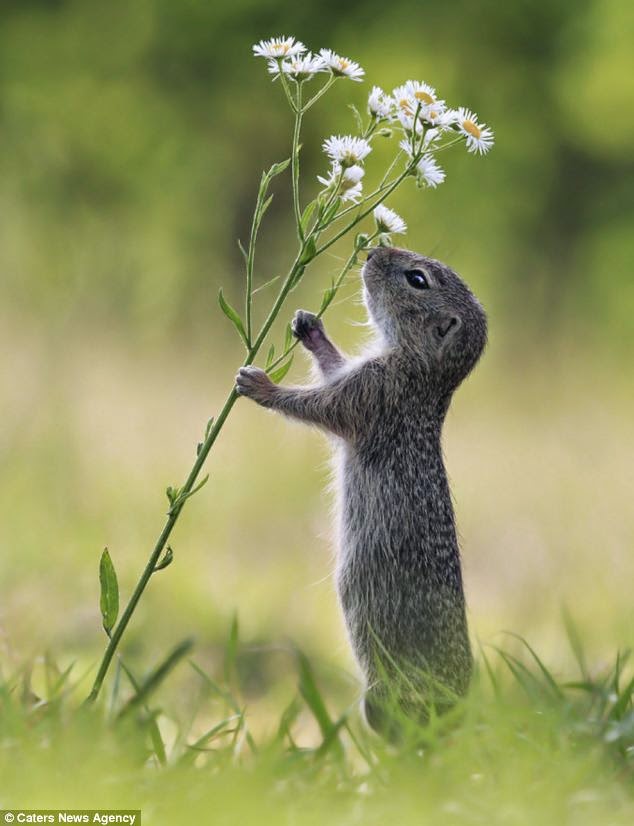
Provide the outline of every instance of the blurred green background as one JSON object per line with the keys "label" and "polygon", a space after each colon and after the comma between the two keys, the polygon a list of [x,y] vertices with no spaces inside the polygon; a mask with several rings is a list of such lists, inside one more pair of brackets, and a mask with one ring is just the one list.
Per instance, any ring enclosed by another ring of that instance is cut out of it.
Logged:
{"label": "blurred green background", "polygon": [[[50,649],[59,658],[95,664],[103,642],[98,611],[97,559],[107,544],[127,596],[163,523],[165,485],[182,483],[205,423],[219,408],[242,358],[241,346],[215,304],[218,286],[238,305],[244,280],[236,238],[246,239],[261,169],[288,156],[292,121],[280,89],[251,55],[252,42],[278,34],[294,34],[315,50],[327,45],[361,62],[367,83],[341,82],[307,117],[302,157],[305,200],[326,167],[320,144],[330,134],[355,129],[348,102],[362,108],[373,83],[389,89],[410,77],[425,79],[452,105],[470,105],[496,133],[496,147],[483,159],[458,151],[443,158],[449,179],[435,192],[405,186],[391,203],[411,226],[404,244],[447,261],[467,278],[490,312],[491,341],[487,356],[455,400],[446,428],[446,452],[460,528],[473,635],[499,643],[502,628],[522,632],[565,670],[560,607],[567,604],[596,657],[633,642],[634,518],[632,495],[634,304],[633,254],[634,8],[625,0],[537,0],[533,2],[271,2],[267,0],[138,0],[131,2],[4,0],[0,13],[0,353],[2,426],[0,430],[0,641],[6,661],[16,664]],[[252,700],[263,704],[283,662],[270,652],[290,637],[329,664],[353,696],[352,664],[333,593],[328,448],[321,436],[240,402],[208,463],[211,482],[188,507],[172,538],[176,563],[153,581],[126,638],[132,662],[153,663],[174,641],[194,632],[201,658],[211,660],[235,610],[252,650]],[[287,177],[279,180],[257,254],[259,284],[285,270],[294,251]],[[335,340],[354,351],[366,336],[356,279],[349,280],[327,324]],[[285,324],[297,306],[313,309],[349,247],[343,242],[311,269],[283,312]],[[304,381],[308,364],[299,357],[287,381]],[[368,160],[369,176],[389,155],[387,149]],[[258,318],[271,300],[271,290],[259,294]]]}

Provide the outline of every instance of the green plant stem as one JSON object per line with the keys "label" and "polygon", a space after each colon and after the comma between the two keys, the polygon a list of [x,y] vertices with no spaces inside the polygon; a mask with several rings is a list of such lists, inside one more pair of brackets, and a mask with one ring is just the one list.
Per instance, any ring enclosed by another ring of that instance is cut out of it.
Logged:
{"label": "green plant stem", "polygon": [[419,158],[415,158],[406,168],[385,190],[381,197],[370,206],[357,215],[354,219],[316,250],[315,257],[322,253],[352,229],[364,218],[368,215],[394,191],[406,177],[410,174],[412,166]]}
{"label": "green plant stem", "polygon": [[[151,577],[173,529],[185,504],[186,500],[169,515],[140,578],[118,622],[112,632],[91,691],[87,698],[87,702],[93,702],[98,695],[114,655],[122,636]],[[237,391],[233,388],[223,406],[199,452],[195,462],[182,489],[185,494],[191,492],[207,457],[233,405],[238,397]]]}
{"label": "green plant stem", "polygon": [[299,191],[299,143],[303,114],[301,105],[302,99],[302,83],[297,83],[297,96],[292,147],[291,164],[293,203],[298,237],[300,241],[304,241],[304,235],[301,223],[301,211]]}
{"label": "green plant stem", "polygon": [[279,78],[280,76],[281,83],[288,101],[291,108],[294,112],[297,112],[297,107],[295,102],[291,94],[285,74],[281,68],[281,61],[278,61],[278,65],[280,69]]}
{"label": "green plant stem", "polygon": [[[349,257],[334,283],[333,288],[332,296],[326,305],[321,308],[317,315],[320,319],[336,295],[349,271],[356,262],[358,256],[362,249],[355,247],[352,253]],[[284,361],[297,346],[299,342],[296,338],[289,348],[268,366],[267,373],[273,370]],[[375,238],[378,233],[374,233],[368,240],[368,243]]]}
{"label": "green plant stem", "polygon": [[258,217],[261,206],[262,183],[261,183],[252,223],[246,263],[245,315],[245,321],[247,341],[247,346],[250,346],[252,334],[251,321],[251,316],[253,289],[252,289],[256,237],[258,228]]}
{"label": "green plant stem", "polygon": [[337,79],[333,74],[331,76],[321,89],[305,104],[303,108],[303,112],[307,111],[326,93]]}

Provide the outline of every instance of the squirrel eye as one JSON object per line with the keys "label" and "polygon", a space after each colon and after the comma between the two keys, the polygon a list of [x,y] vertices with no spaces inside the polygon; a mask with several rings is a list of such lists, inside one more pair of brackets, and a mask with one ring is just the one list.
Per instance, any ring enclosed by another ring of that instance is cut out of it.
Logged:
{"label": "squirrel eye", "polygon": [[410,286],[416,289],[429,289],[430,285],[426,275],[422,270],[417,269],[405,270],[405,275]]}

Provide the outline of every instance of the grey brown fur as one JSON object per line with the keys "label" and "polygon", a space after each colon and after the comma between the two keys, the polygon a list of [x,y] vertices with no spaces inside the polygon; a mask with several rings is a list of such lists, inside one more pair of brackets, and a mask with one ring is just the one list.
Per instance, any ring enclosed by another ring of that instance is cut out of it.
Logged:
{"label": "grey brown fur", "polygon": [[[347,360],[327,338],[321,321],[306,311],[298,311],[293,322],[294,333],[314,357],[321,373],[321,383],[307,387],[283,387],[273,384],[264,372],[254,367],[242,368],[237,377],[238,391],[263,406],[318,426],[338,438],[339,546],[337,560],[337,587],[351,643],[366,680],[365,713],[371,725],[388,736],[394,736],[387,707],[393,699],[409,716],[425,719],[423,696],[440,709],[451,703],[448,697],[466,692],[472,667],[459,554],[452,503],[441,448],[441,429],[454,391],[474,367],[486,344],[486,318],[483,308],[460,277],[443,263],[408,251],[392,248],[371,250],[363,270],[364,298],[378,337],[377,346],[362,359]],[[444,696],[434,688],[445,686]]]}

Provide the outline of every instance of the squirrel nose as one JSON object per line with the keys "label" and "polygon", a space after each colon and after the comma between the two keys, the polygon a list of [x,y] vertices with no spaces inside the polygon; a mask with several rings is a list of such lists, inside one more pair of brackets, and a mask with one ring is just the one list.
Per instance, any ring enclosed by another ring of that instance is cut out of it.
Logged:
{"label": "squirrel nose", "polygon": [[377,248],[376,247],[369,249],[367,252],[366,260],[371,260],[371,259],[375,254],[377,250]]}

